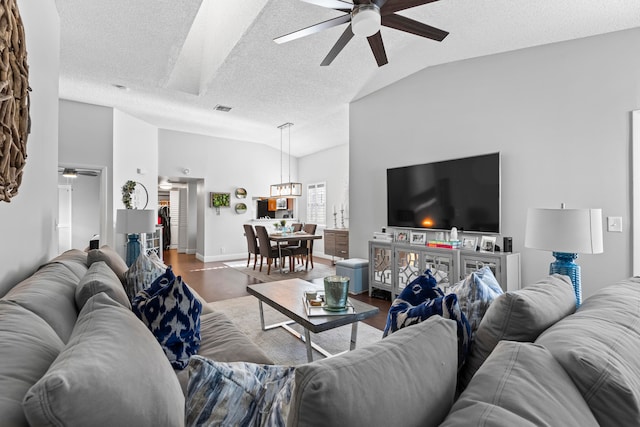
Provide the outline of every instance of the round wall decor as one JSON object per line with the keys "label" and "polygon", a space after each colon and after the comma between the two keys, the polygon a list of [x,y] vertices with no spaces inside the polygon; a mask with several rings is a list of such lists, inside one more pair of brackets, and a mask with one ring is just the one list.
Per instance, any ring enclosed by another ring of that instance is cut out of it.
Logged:
{"label": "round wall decor", "polygon": [[146,209],[148,202],[148,192],[146,188],[142,183],[134,181],[128,180],[122,188],[122,201],[126,208],[127,209]]}
{"label": "round wall decor", "polygon": [[24,167],[26,163],[27,153],[26,147],[31,125],[29,112],[30,102],[30,88],[28,82],[28,69],[24,30],[16,0],[1,0],[0,7],[3,12],[0,16],[0,27],[4,28],[0,35],[0,102],[0,124],[2,128],[2,134],[0,138],[0,201],[10,202],[12,197],[16,195],[21,184]]}
{"label": "round wall decor", "polygon": [[247,193],[246,189],[242,188],[238,188],[235,190],[235,194],[238,199],[242,199],[246,198],[247,194]]}
{"label": "round wall decor", "polygon": [[245,203],[237,203],[235,206],[235,212],[239,214],[242,214],[246,212],[247,211],[247,207]]}

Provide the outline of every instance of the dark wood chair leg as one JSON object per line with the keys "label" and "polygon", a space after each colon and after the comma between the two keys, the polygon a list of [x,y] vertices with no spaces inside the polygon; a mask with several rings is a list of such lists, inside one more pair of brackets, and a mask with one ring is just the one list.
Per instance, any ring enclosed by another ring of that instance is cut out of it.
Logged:
{"label": "dark wood chair leg", "polygon": [[263,271],[262,270],[263,261],[263,257],[261,255],[260,262],[259,272]]}
{"label": "dark wood chair leg", "polygon": [[250,251],[248,254],[247,267],[249,267],[250,263],[251,255]]}
{"label": "dark wood chair leg", "polygon": [[267,260],[268,266],[267,275],[271,274],[270,273],[271,265],[273,261],[273,258],[268,258]]}

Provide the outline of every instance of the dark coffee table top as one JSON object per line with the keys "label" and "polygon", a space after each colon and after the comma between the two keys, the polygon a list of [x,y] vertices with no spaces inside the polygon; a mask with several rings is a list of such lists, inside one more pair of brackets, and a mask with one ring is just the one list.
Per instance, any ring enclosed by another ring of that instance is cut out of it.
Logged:
{"label": "dark coffee table top", "polygon": [[355,310],[353,314],[308,317],[303,300],[305,291],[311,291],[324,290],[323,285],[318,285],[299,279],[287,280],[248,285],[247,291],[262,301],[310,331],[316,333],[324,331],[363,320],[379,313],[379,308],[354,299],[349,299]]}

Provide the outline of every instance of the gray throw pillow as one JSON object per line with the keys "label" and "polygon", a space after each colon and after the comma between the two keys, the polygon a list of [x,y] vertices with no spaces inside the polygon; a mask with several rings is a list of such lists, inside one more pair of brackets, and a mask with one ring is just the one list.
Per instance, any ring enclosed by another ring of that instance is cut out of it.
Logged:
{"label": "gray throw pillow", "polygon": [[458,343],[456,321],[434,316],[422,322],[399,330],[379,342],[351,351],[339,356],[296,367],[294,393],[286,426],[436,426],[440,424],[450,409],[454,399],[457,368]]}
{"label": "gray throw pillow", "polygon": [[95,262],[104,261],[114,272],[122,283],[125,284],[125,273],[128,268],[127,264],[117,252],[107,245],[103,245],[100,249],[94,249],[89,251],[87,257],[87,263],[89,267]]}
{"label": "gray throw pillow", "polygon": [[101,292],[107,293],[113,300],[118,302],[126,308],[131,309],[131,305],[129,300],[120,281],[111,268],[108,267],[106,263],[102,261],[98,261],[93,263],[85,275],[80,281],[77,286],[75,294],[76,305],[80,311],[88,299]]}
{"label": "gray throw pillow", "polygon": [[544,331],[552,325],[575,311],[575,293],[568,277],[559,275],[553,275],[532,285],[516,291],[508,292],[497,297],[489,307],[481,321],[475,335],[472,347],[465,364],[460,374],[459,385],[460,390],[464,389],[478,369],[501,340],[509,340],[523,342],[533,342]]}
{"label": "gray throw pillow", "polygon": [[134,425],[139,427],[184,426],[184,396],[171,366],[155,338],[133,313],[103,293],[99,293],[88,300],[79,315],[76,326],[66,346],[41,379],[28,391],[23,401],[24,412],[30,425],[99,426],[125,426]]}
{"label": "gray throw pillow", "polygon": [[476,374],[469,385],[456,402],[441,427],[467,426],[518,427],[556,426],[571,427],[595,427],[599,425],[581,394],[562,367],[544,347],[530,343],[521,343],[510,341],[501,341]]}

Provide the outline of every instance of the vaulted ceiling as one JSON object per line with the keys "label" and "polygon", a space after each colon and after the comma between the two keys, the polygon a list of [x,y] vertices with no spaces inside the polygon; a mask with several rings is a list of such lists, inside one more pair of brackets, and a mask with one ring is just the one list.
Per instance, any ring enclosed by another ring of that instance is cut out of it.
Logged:
{"label": "vaulted ceiling", "polygon": [[[320,67],[321,62],[345,29],[345,24],[283,44],[273,42],[274,38],[340,15],[337,11],[299,0],[110,0],[106,1],[56,0],[61,22],[60,98],[118,108],[162,128],[267,144],[279,149],[281,124],[291,121],[291,155],[302,156],[348,142],[349,103],[427,67],[449,62],[632,28],[640,26],[640,0],[440,0],[406,10],[399,14],[450,32],[447,38],[440,42],[383,27],[381,31],[389,64],[378,67],[366,39],[353,38],[330,66]],[[216,104],[232,107],[231,112],[214,111]]]}

